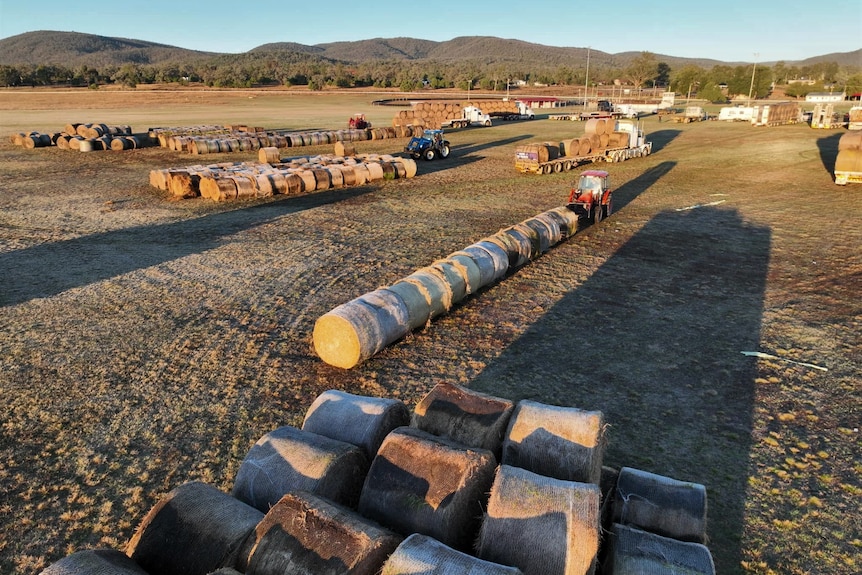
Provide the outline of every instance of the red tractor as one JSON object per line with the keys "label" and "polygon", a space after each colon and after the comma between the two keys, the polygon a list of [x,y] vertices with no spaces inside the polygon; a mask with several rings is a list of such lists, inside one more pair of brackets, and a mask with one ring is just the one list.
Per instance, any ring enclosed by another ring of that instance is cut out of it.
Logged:
{"label": "red tractor", "polygon": [[593,220],[597,224],[612,213],[612,191],[610,185],[610,177],[607,171],[600,170],[586,170],[580,175],[576,187],[572,188],[568,201],[568,208],[580,215]]}
{"label": "red tractor", "polygon": [[371,128],[371,123],[367,121],[364,114],[357,113],[350,118],[348,122],[348,127],[351,129],[362,129]]}

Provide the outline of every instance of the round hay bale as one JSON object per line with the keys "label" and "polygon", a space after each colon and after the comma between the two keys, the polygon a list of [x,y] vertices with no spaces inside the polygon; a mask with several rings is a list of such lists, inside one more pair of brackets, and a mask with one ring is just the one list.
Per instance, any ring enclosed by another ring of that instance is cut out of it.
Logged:
{"label": "round hay bale", "polygon": [[266,163],[273,164],[280,162],[280,155],[278,147],[261,147],[258,151],[258,161],[262,163]]}
{"label": "round hay bale", "polygon": [[125,138],[121,137],[116,137],[111,140],[110,145],[110,149],[114,151],[121,151],[129,149],[129,142]]}
{"label": "round hay bale", "polygon": [[306,491],[340,504],[355,507],[368,467],[368,460],[360,447],[289,426],[283,426],[261,437],[247,454],[239,468],[232,491],[233,497],[265,512],[288,492]]}
{"label": "round hay bale", "polygon": [[485,449],[493,453],[496,460],[500,461],[504,434],[515,406],[511,401],[473,391],[450,383],[438,383],[415,407],[411,417],[411,425],[434,435],[445,437],[469,447]]}
{"label": "round hay bale", "polygon": [[199,482],[189,482],[171,491],[150,510],[127,545],[126,554],[147,572],[168,575],[205,575],[218,568],[235,564],[238,553],[247,537],[264,516],[262,512],[206,484]]}
{"label": "round hay bale", "polygon": [[603,414],[599,411],[586,411],[571,407],[558,407],[522,399],[518,404],[511,419],[503,442],[502,463],[523,468],[546,476],[564,480],[598,484],[601,476],[602,461],[606,444]]}
{"label": "round hay bale", "polygon": [[542,213],[556,222],[560,230],[561,240],[567,239],[575,235],[578,231],[579,219],[578,214],[571,210],[566,206],[562,206]]}
{"label": "round hay bale", "polygon": [[578,138],[578,151],[577,155],[582,156],[589,155],[592,149],[591,141],[588,137]]}
{"label": "round hay bale", "polygon": [[77,132],[78,127],[82,124],[78,123],[69,123],[64,126],[64,130],[63,131],[67,134],[71,136],[72,136],[78,133]]}
{"label": "round hay bale", "polygon": [[63,558],[41,571],[39,575],[147,575],[146,571],[124,553],[114,549],[93,549],[78,551]]}
{"label": "round hay bale", "polygon": [[542,144],[534,144],[525,144],[516,148],[516,157],[521,157],[535,160],[541,163],[549,161],[549,156],[547,147]]}
{"label": "round hay bale", "polygon": [[344,178],[343,173],[339,165],[331,165],[326,168],[330,175],[331,185],[332,188],[340,188],[344,187]]}
{"label": "round hay bale", "polygon": [[254,176],[255,179],[258,197],[270,197],[276,193],[276,189],[270,174],[258,174]]}
{"label": "round hay bale", "polygon": [[537,258],[541,253],[541,239],[537,231],[522,222],[503,230],[503,233],[511,236],[521,243],[522,247],[526,247],[525,241],[528,242],[529,246],[525,253],[530,260]]}
{"label": "round hay bale", "polygon": [[302,430],[345,442],[361,448],[370,461],[376,454],[385,437],[395,428],[408,425],[410,418],[409,409],[402,401],[395,399],[360,396],[337,390],[328,390],[319,395],[308,409],[302,426]]}
{"label": "round hay bale", "polygon": [[534,217],[522,222],[523,225],[529,227],[535,232],[538,239],[538,249],[537,254],[541,254],[546,252],[552,247],[558,243],[560,238],[560,230],[555,221],[552,226],[547,220]]}
{"label": "round hay bale", "polygon": [[342,141],[336,141],[334,145],[334,151],[336,155],[341,156],[355,156],[356,152],[355,144],[348,142],[346,143]]}
{"label": "round hay bale", "polygon": [[505,233],[505,229],[483,240],[497,245],[506,251],[509,261],[509,265],[508,269],[513,270],[518,268],[525,264],[529,259],[531,245],[528,238],[521,233],[511,234]]}
{"label": "round hay bale", "polygon": [[614,524],[608,537],[607,559],[602,564],[615,575],[634,575],[658,573],[677,573],[689,575],[715,575],[715,565],[709,549],[701,543],[684,542],[622,525]]}
{"label": "round hay bale", "polygon": [[81,139],[78,145],[78,151],[83,152],[91,152],[97,149],[96,146],[96,140],[87,138],[88,139]]}
{"label": "round hay bale", "polygon": [[314,176],[315,180],[315,190],[326,190],[332,187],[332,181],[330,173],[328,170],[321,168],[314,168],[310,170]]}
{"label": "round hay bale", "polygon": [[605,133],[599,135],[599,139],[601,148],[607,148],[610,142],[610,138],[609,134]]}
{"label": "round hay bale", "polygon": [[448,312],[453,304],[453,294],[452,287],[448,281],[443,277],[439,271],[429,267],[424,267],[411,274],[401,281],[414,284],[425,299],[429,307],[429,312],[428,321],[444,313]]}
{"label": "round hay bale", "polygon": [[383,166],[378,162],[369,162],[365,164],[368,172],[368,176],[367,181],[373,181],[380,180],[384,179],[385,175]]}
{"label": "round hay bale", "polygon": [[280,172],[273,172],[268,174],[267,175],[269,180],[271,184],[273,194],[288,194],[288,185],[284,174]]}
{"label": "round hay bale", "polygon": [[447,545],[462,550],[471,549],[477,533],[486,495],[493,479],[496,460],[490,451],[466,447],[445,438],[437,437],[415,428],[403,427],[395,430],[387,436],[373,461],[361,493],[358,510],[362,515],[402,534],[421,533],[433,537]]}
{"label": "round hay bale", "polygon": [[560,149],[563,156],[570,157],[578,155],[579,144],[578,139],[565,139],[560,142]]}
{"label": "round hay bale", "polygon": [[304,185],[301,177],[294,173],[283,174],[283,178],[285,183],[285,191],[281,192],[287,195],[293,195],[301,193]]}
{"label": "round hay bale", "polygon": [[700,484],[684,481],[623,466],[620,471],[613,497],[613,522],[618,523],[676,539],[701,543],[706,541],[707,496],[705,487]]}
{"label": "round hay bale", "polygon": [[504,464],[499,467],[491,490],[487,508],[478,539],[477,556],[488,561],[517,567],[525,573],[548,575],[581,575],[594,572],[599,544],[599,513],[600,491],[597,485],[555,479]]}
{"label": "round hay bale", "polygon": [[370,179],[370,173],[367,166],[364,164],[357,164],[353,166],[354,175],[356,180],[355,185],[363,185],[367,183]]}
{"label": "round hay bale", "polygon": [[300,169],[293,173],[299,177],[302,183],[302,192],[313,192],[316,188],[316,179],[314,173],[310,170],[304,169]]}
{"label": "round hay bale", "polygon": [[425,268],[435,272],[448,284],[452,296],[451,303],[456,304],[465,298],[467,294],[467,280],[461,268],[455,263],[446,259],[435,261],[429,268]]}
{"label": "round hay bale", "polygon": [[408,313],[406,305],[399,295],[392,291],[382,288],[366,294],[337,307],[318,318],[313,329],[313,339],[315,350],[320,358],[328,364],[345,369],[351,368],[374,355],[390,344],[405,336],[409,330]]}
{"label": "round hay bale", "polygon": [[199,182],[195,182],[193,175],[186,170],[178,170],[170,169],[167,174],[167,180],[168,190],[174,197],[181,198],[188,198],[198,196]]}
{"label": "round hay bale", "polygon": [[595,153],[602,149],[601,142],[601,138],[598,134],[593,134],[589,136],[591,152]]}
{"label": "round hay bale", "polygon": [[168,169],[156,169],[149,172],[149,181],[150,185],[157,188],[161,190],[167,191],[167,177]]}
{"label": "round hay bale", "polygon": [[605,133],[605,129],[606,125],[604,119],[592,118],[586,121],[585,127],[584,131],[586,135],[600,135]]}
{"label": "round hay bale", "polygon": [[494,272],[493,277],[489,283],[493,283],[505,276],[509,267],[509,256],[505,249],[498,244],[487,240],[482,240],[464,249],[469,253],[477,253],[479,249],[484,251],[491,257],[494,267]]}
{"label": "round hay bale", "polygon": [[340,169],[342,175],[344,186],[349,187],[356,185],[356,174],[355,169],[351,166],[347,165],[343,165]]}
{"label": "round hay bale", "polygon": [[408,313],[408,330],[411,331],[425,326],[431,318],[431,302],[428,292],[420,284],[403,280],[390,285],[387,289],[394,292],[399,295],[404,302]]}
{"label": "round hay bale", "polygon": [[253,175],[249,173],[234,173],[225,177],[234,181],[237,191],[236,199],[247,199],[256,198],[258,195],[257,183]]}
{"label": "round hay bale", "polygon": [[862,172],[862,149],[845,149],[838,152],[835,163],[834,172]]}
{"label": "round hay bale", "polygon": [[239,559],[237,567],[242,571],[256,575],[282,575],[288,573],[315,575],[377,575],[386,559],[402,540],[400,536],[369,521],[353,511],[305,492],[294,492],[286,495],[269,510],[246,543],[247,554]]}
{"label": "round hay bale", "polygon": [[847,131],[841,136],[838,142],[838,148],[839,152],[845,150],[862,150],[862,130],[856,131]]}
{"label": "round hay bale", "polygon": [[445,260],[448,261],[458,269],[465,281],[465,296],[475,293],[485,285],[482,281],[482,271],[471,255],[461,251],[450,254]]}
{"label": "round hay bale", "polygon": [[451,255],[453,256],[458,255],[470,258],[479,270],[478,286],[477,290],[490,284],[499,279],[496,275],[497,271],[496,267],[496,263],[490,253],[483,248],[473,245]]}
{"label": "round hay bale", "polygon": [[396,161],[400,162],[404,166],[405,170],[405,178],[412,178],[416,176],[418,168],[417,162],[411,158],[396,158]]}
{"label": "round hay bale", "polygon": [[59,149],[65,150],[69,150],[69,141],[72,140],[70,136],[62,135],[58,137],[55,143]]}
{"label": "round hay bale", "polygon": [[225,177],[202,177],[199,183],[199,188],[202,196],[217,202],[233,200],[237,198],[237,187],[234,179]]}
{"label": "round hay bale", "polygon": [[521,575],[521,571],[516,568],[492,563],[454,549],[430,537],[415,533],[405,539],[385,562],[380,575],[414,575],[422,573],[432,575]]}
{"label": "round hay bale", "polygon": [[69,141],[69,150],[80,151],[80,146],[81,142],[85,140],[82,136],[73,136]]}

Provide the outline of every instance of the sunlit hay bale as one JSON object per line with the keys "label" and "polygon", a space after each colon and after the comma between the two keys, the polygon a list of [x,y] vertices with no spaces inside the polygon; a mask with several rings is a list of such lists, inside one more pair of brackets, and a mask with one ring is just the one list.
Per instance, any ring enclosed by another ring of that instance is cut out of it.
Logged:
{"label": "sunlit hay bale", "polygon": [[448,284],[451,294],[451,302],[453,305],[459,302],[465,298],[467,294],[467,281],[461,267],[460,267],[450,260],[444,259],[435,262],[426,268],[436,273]]}
{"label": "sunlit hay bale", "polygon": [[63,558],[41,571],[40,575],[147,575],[147,572],[134,561],[122,552],[114,549],[89,549],[75,552]]}
{"label": "sunlit hay bale", "polygon": [[343,164],[340,169],[341,169],[344,186],[350,187],[356,185],[356,178],[355,171],[351,165]]}
{"label": "sunlit hay bale", "polygon": [[339,156],[354,156],[356,153],[356,149],[354,144],[349,142],[337,141],[334,145],[334,153]]}
{"label": "sunlit hay bale", "polygon": [[569,239],[577,233],[579,224],[579,218],[577,214],[566,206],[562,206],[542,213],[556,220],[560,228],[562,239]]}
{"label": "sunlit hay bale", "polygon": [[421,533],[435,538],[447,545],[462,550],[469,549],[476,536],[488,490],[492,482],[496,461],[491,451],[466,447],[449,439],[437,437],[415,428],[403,427],[395,430],[387,436],[373,461],[361,493],[358,510],[363,515],[402,534]]}
{"label": "sunlit hay bale", "polygon": [[477,557],[501,564],[516,566],[526,574],[557,575],[581,575],[594,573],[599,543],[599,508],[600,492],[597,485],[560,480],[507,465],[501,465],[497,471],[477,544]]}
{"label": "sunlit hay bale", "polygon": [[496,275],[495,263],[490,254],[484,249],[472,246],[450,254],[449,258],[458,257],[469,259],[475,265],[478,272],[478,278],[476,278],[476,285],[471,288],[472,293],[496,281],[495,273]]}
{"label": "sunlit hay bale", "polygon": [[475,293],[485,285],[481,280],[482,273],[478,265],[470,255],[462,252],[454,252],[448,256],[445,260],[452,264],[461,274],[465,281],[465,295],[469,295]]}
{"label": "sunlit hay bale", "polygon": [[168,169],[154,169],[149,172],[149,181],[150,185],[166,192],[168,188],[167,179]]}
{"label": "sunlit hay bale", "polygon": [[464,445],[488,450],[495,455],[495,459],[500,460],[503,437],[515,405],[509,400],[480,393],[450,383],[438,383],[415,407],[411,417],[411,425],[434,435],[446,437]]}
{"label": "sunlit hay bale", "polygon": [[323,168],[312,168],[311,171],[315,179],[315,190],[319,191],[322,190],[326,190],[332,187],[331,175],[329,171]]}
{"label": "sunlit hay bale", "polygon": [[233,497],[265,512],[287,493],[300,490],[309,492],[342,504],[355,507],[368,467],[368,460],[360,447],[285,425],[260,438],[247,454],[239,468],[232,491]]}
{"label": "sunlit hay bale", "polygon": [[271,176],[273,174],[254,174],[254,178],[256,182],[258,197],[269,197],[277,193],[275,186],[275,183]]}
{"label": "sunlit hay bale", "polygon": [[302,192],[313,192],[316,188],[316,179],[313,172],[307,169],[299,169],[294,172],[302,181]]}
{"label": "sunlit hay bale", "polygon": [[530,259],[536,259],[543,253],[542,248],[542,239],[537,230],[529,226],[525,222],[521,222],[510,227],[507,231],[512,230],[521,232],[528,237],[531,245]]}
{"label": "sunlit hay bale", "polygon": [[[547,240],[550,248],[562,241],[562,231],[560,225],[556,219],[543,212],[523,222],[535,229],[542,235],[547,234]],[[539,223],[547,227],[547,230],[541,230]]]}
{"label": "sunlit hay bale", "polygon": [[376,161],[371,161],[364,164],[368,171],[368,181],[375,181],[384,179],[384,170],[383,165]]}
{"label": "sunlit hay bale", "polygon": [[158,502],[147,514],[127,545],[126,554],[146,571],[163,575],[204,575],[221,567],[234,565],[243,543],[264,516],[262,512],[206,484],[199,482],[190,482],[174,489]]}
{"label": "sunlit hay bale", "polygon": [[465,248],[463,251],[472,255],[477,263],[485,273],[485,264],[478,264],[485,257],[481,254],[486,254],[491,259],[492,267],[492,274],[490,278],[484,285],[488,285],[492,284],[505,276],[508,270],[509,265],[508,254],[502,247],[495,243],[487,241],[480,241]]}
{"label": "sunlit hay bale", "polygon": [[603,566],[603,572],[614,575],[716,575],[713,558],[708,548],[700,543],[684,542],[615,523],[608,537],[608,550]]}
{"label": "sunlit hay bale", "polygon": [[280,162],[280,153],[278,147],[261,147],[258,151],[258,158],[259,162],[272,164]]}
{"label": "sunlit hay bale", "polygon": [[672,478],[640,470],[624,467],[620,471],[613,497],[613,522],[634,527],[676,539],[701,543],[706,542],[707,497],[705,487],[701,484],[677,480]]}
{"label": "sunlit hay bale", "polygon": [[430,537],[415,532],[402,542],[384,564],[380,575],[521,575],[521,571],[516,568],[489,562],[456,550]]}
{"label": "sunlit hay bale", "polygon": [[375,456],[385,437],[395,428],[408,425],[410,418],[410,411],[402,401],[396,399],[372,397],[356,395],[337,390],[329,390],[320,394],[308,409],[302,426],[303,430],[361,447],[369,461]]}
{"label": "sunlit hay bale", "polygon": [[400,536],[375,524],[357,513],[342,506],[305,492],[293,492],[285,495],[269,510],[245,545],[245,551],[236,565],[243,572],[255,575],[332,575],[341,574],[362,575],[377,575],[386,559],[402,540]]}
{"label": "sunlit hay bale", "polygon": [[[513,252],[510,252],[510,269],[515,269],[529,262],[533,257],[533,247],[534,243],[530,237],[536,234],[527,227],[527,232],[521,229],[510,227],[498,232],[497,236],[508,236],[511,240],[512,244],[517,251],[515,259],[517,265],[511,266]],[[538,238],[536,238],[536,243],[538,242]],[[492,236],[492,240],[496,236]]]}
{"label": "sunlit hay bale", "polygon": [[601,476],[602,461],[605,447],[605,426],[602,412],[581,410],[576,408],[553,406],[522,399],[515,408],[503,441],[502,463],[558,479],[598,484]]}
{"label": "sunlit hay bale", "polygon": [[[521,225],[528,227],[535,233],[538,240],[536,256],[542,254],[548,251],[556,242],[552,243],[553,238],[551,228],[546,222],[538,220],[535,217],[521,222]],[[559,237],[559,230],[557,226],[557,237]]]}
{"label": "sunlit hay bale", "polygon": [[203,177],[199,183],[199,186],[202,196],[215,201],[227,201],[236,199],[238,194],[236,182],[233,178],[218,176],[213,177]]}
{"label": "sunlit hay bale", "polygon": [[851,150],[862,150],[862,131],[847,131],[839,137],[838,146],[838,151]]}
{"label": "sunlit hay bale", "polygon": [[199,195],[199,187],[195,177],[186,170],[168,170],[167,177],[168,190],[174,197],[181,198],[189,198]]}
{"label": "sunlit hay bale", "polygon": [[253,176],[248,173],[236,173],[227,177],[233,180],[236,186],[237,192],[236,199],[247,199],[256,198],[258,194],[257,183]]}
{"label": "sunlit hay bale", "polygon": [[403,166],[405,171],[405,178],[411,178],[415,177],[418,169],[417,163],[414,159],[410,158],[399,157],[395,157],[394,160]]}
{"label": "sunlit hay bale", "polygon": [[431,310],[432,303],[430,294],[421,283],[402,280],[385,288],[399,295],[405,304],[407,310],[408,320],[408,332],[425,326],[431,317]]}
{"label": "sunlit hay bale", "polygon": [[345,369],[351,368],[372,356],[408,333],[409,327],[408,309],[405,303],[398,294],[385,287],[363,295],[337,307],[318,318],[313,329],[313,341],[315,350],[320,358],[328,364]]}
{"label": "sunlit hay bale", "polygon": [[358,163],[353,166],[354,173],[356,180],[355,185],[363,185],[367,183],[370,179],[370,173],[366,164]]}
{"label": "sunlit hay bale", "polygon": [[[438,270],[428,267],[419,269],[395,284],[396,286],[402,282],[410,283],[416,286],[428,304],[429,311],[428,320],[432,319],[449,311],[453,303],[452,287]],[[410,321],[411,325],[418,323],[424,311],[417,308],[415,319],[411,314]],[[416,306],[419,302],[412,302],[408,305]]]}

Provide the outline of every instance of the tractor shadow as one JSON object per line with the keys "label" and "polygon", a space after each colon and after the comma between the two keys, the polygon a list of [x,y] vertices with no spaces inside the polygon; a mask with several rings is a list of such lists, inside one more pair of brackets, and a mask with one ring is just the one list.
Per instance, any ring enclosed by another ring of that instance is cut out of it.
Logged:
{"label": "tractor shadow", "polygon": [[838,153],[838,143],[843,133],[837,133],[818,139],[817,144],[821,160],[825,170],[832,176],[834,173],[835,165]]}
{"label": "tractor shadow", "polygon": [[[740,562],[753,421],[755,362],[739,352],[758,349],[771,239],[770,229],[747,222],[736,210],[705,208],[683,212],[660,212],[587,278],[550,307],[467,386],[477,391],[516,400],[524,399],[602,412],[609,427],[605,464],[616,468],[627,466],[707,486],[710,502],[710,545],[718,573],[736,571]],[[560,274],[580,264],[582,250],[569,244],[546,255]],[[657,172],[643,177],[654,182]],[[567,241],[578,244],[578,235]]]}
{"label": "tractor shadow", "polygon": [[377,189],[370,186],[336,189],[239,208],[193,219],[159,225],[141,226],[90,235],[73,239],[43,244],[0,254],[0,269],[15,271],[0,275],[0,307],[22,303],[33,299],[53,296],[64,291],[216,248],[234,234],[306,210],[360,196]]}

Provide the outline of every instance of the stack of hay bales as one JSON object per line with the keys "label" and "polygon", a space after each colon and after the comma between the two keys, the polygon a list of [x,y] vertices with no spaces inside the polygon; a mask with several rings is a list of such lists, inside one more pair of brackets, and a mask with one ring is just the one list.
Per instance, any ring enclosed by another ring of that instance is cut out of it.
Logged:
{"label": "stack of hay bales", "polygon": [[801,111],[798,102],[781,102],[754,106],[751,123],[756,126],[773,126],[798,123],[801,118]]}
{"label": "stack of hay bales", "polygon": [[56,132],[42,133],[35,131],[10,134],[10,141],[14,144],[28,149],[55,146],[60,149],[87,152],[105,150],[121,151],[143,147],[155,143],[145,134],[134,134],[131,127],[127,125],[109,125],[102,123],[71,123],[65,125],[62,130]]}
{"label": "stack of hay bales", "polygon": [[862,131],[848,131],[840,137],[838,144],[838,154],[836,158],[834,170],[835,182],[842,185],[849,182],[862,183]]}
{"label": "stack of hay bales", "polygon": [[366,360],[415,329],[420,328],[470,295],[495,282],[548,250],[577,231],[578,215],[566,208],[560,207],[540,214],[479,241],[424,268],[388,287],[378,289],[339,306],[317,319],[313,331],[314,350],[324,362],[347,370]]}
{"label": "stack of hay bales", "polygon": [[169,192],[176,198],[204,197],[216,201],[269,197],[276,194],[289,195],[360,185],[377,180],[411,178],[416,175],[417,168],[414,160],[390,155],[362,154],[349,157],[326,155],[281,159],[273,148],[259,149],[259,157],[272,161],[224,163],[152,170],[149,175],[150,184],[158,189]]}
{"label": "stack of hay bales", "polygon": [[424,101],[414,103],[411,109],[398,111],[393,118],[393,127],[412,127],[414,132],[425,128],[432,129],[439,129],[444,121],[461,118],[463,106],[458,102],[434,101]]}

